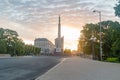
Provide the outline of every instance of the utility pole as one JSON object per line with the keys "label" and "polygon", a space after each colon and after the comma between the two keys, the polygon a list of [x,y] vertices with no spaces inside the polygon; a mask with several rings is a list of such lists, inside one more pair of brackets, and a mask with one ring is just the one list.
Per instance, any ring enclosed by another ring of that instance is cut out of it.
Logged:
{"label": "utility pole", "polygon": [[101,11],[96,10],[92,11],[95,12],[99,13],[99,20],[100,32],[100,60],[102,61],[103,50],[102,49],[102,37],[101,33],[102,35],[101,26],[102,28],[101,23]]}

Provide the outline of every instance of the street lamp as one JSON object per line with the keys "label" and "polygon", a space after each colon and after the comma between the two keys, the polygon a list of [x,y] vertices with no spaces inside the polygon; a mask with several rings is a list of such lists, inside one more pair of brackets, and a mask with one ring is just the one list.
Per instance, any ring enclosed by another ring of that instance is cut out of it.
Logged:
{"label": "street lamp", "polygon": [[103,55],[102,49],[102,45],[101,32],[101,11],[96,10],[92,11],[95,13],[95,12],[99,13],[99,20],[100,32],[100,58],[102,62],[102,53]]}

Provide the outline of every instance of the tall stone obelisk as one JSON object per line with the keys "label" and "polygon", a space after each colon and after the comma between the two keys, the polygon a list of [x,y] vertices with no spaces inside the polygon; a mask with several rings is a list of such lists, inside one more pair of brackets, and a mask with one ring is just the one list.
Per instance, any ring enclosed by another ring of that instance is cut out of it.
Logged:
{"label": "tall stone obelisk", "polygon": [[63,53],[64,45],[64,37],[61,37],[61,19],[59,15],[58,24],[58,36],[55,40],[55,53],[63,54],[61,53]]}
{"label": "tall stone obelisk", "polygon": [[58,26],[58,38],[61,38],[61,26],[60,19],[60,15],[59,18],[58,23],[59,21]]}

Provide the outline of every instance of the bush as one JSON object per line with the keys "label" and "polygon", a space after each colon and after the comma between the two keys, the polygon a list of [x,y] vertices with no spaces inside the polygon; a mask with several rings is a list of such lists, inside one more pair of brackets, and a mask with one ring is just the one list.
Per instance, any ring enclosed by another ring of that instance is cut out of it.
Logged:
{"label": "bush", "polygon": [[106,61],[109,62],[119,62],[119,59],[117,58],[107,58]]}

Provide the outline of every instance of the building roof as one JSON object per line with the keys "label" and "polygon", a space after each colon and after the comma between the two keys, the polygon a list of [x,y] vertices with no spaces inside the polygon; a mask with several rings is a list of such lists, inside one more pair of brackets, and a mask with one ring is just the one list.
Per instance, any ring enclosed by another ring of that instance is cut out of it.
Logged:
{"label": "building roof", "polygon": [[36,38],[35,41],[50,41],[48,39],[44,38]]}

